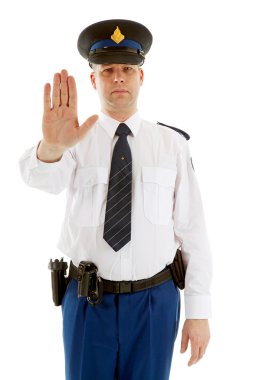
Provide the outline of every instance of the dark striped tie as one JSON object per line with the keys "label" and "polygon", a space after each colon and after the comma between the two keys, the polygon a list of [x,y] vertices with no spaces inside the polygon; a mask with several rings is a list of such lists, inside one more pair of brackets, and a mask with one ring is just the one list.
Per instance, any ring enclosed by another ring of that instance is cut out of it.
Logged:
{"label": "dark striped tie", "polygon": [[112,159],[109,183],[105,218],[104,231],[103,237],[110,246],[111,246],[115,252],[119,250],[131,240],[131,206],[132,184],[132,162],[131,151],[127,140],[127,136],[131,131],[126,124],[122,123],[117,128],[116,133],[119,137],[114,147]]}

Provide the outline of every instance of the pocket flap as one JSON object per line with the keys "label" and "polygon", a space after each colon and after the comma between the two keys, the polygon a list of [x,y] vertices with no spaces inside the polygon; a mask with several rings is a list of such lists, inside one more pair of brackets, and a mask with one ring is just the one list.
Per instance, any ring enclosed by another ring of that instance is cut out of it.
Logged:
{"label": "pocket flap", "polygon": [[176,170],[171,169],[167,168],[157,167],[142,167],[142,176],[143,182],[157,183],[158,184],[165,186],[175,186],[176,172]]}
{"label": "pocket flap", "polygon": [[101,183],[107,184],[108,182],[108,168],[102,167],[97,167],[95,168],[83,168],[77,169],[74,181],[74,187],[77,188],[82,188],[88,186],[92,186],[96,184]]}

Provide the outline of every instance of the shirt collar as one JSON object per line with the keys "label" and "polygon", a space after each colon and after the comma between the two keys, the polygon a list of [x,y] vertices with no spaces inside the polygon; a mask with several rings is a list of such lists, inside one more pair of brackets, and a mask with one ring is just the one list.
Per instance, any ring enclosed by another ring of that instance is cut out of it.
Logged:
{"label": "shirt collar", "polygon": [[[115,133],[120,122],[101,112],[98,121],[99,125],[105,130],[112,140],[115,135]],[[141,120],[140,116],[138,112],[134,113],[129,119],[125,120],[124,122],[130,129],[134,137],[136,137],[138,132],[140,128],[140,124]]]}

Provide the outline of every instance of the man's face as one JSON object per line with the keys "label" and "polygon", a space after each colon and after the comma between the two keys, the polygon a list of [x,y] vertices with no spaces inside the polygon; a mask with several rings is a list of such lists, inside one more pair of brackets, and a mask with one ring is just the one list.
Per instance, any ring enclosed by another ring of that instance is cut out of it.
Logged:
{"label": "man's face", "polygon": [[102,107],[102,111],[106,113],[126,113],[130,115],[137,111],[137,100],[140,87],[143,81],[143,70],[136,65],[124,64],[101,64],[99,65],[95,65],[93,74],[91,72],[91,81],[93,86],[98,92]]}

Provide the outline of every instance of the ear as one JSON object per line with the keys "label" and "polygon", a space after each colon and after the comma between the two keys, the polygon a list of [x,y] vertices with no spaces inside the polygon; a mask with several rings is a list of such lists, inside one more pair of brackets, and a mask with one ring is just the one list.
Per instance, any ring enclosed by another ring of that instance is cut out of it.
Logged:
{"label": "ear", "polygon": [[144,79],[144,72],[142,68],[139,68],[140,78],[140,82],[142,86]]}
{"label": "ear", "polygon": [[93,71],[90,75],[91,83],[94,89],[96,90],[96,81],[95,74]]}

